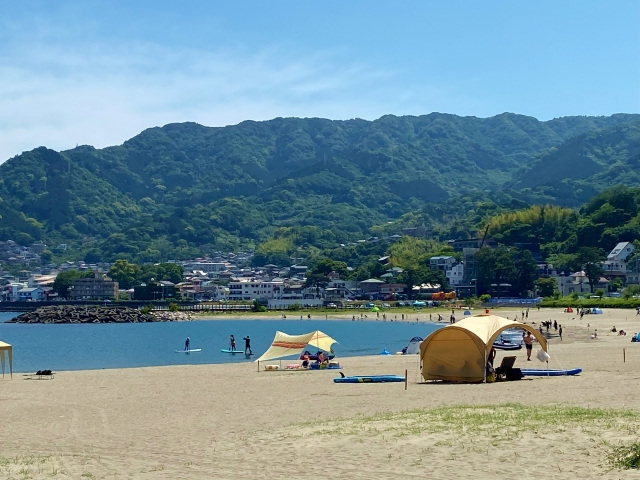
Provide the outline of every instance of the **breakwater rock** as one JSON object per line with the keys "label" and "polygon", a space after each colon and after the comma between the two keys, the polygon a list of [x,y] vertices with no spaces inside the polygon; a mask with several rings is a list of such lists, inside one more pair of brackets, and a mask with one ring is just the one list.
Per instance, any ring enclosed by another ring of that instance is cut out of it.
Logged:
{"label": "breakwater rock", "polygon": [[155,316],[151,314],[143,314],[137,309],[126,307],[82,306],[66,306],[50,306],[38,308],[37,310],[21,314],[9,321],[15,323],[132,323],[165,321],[170,320]]}

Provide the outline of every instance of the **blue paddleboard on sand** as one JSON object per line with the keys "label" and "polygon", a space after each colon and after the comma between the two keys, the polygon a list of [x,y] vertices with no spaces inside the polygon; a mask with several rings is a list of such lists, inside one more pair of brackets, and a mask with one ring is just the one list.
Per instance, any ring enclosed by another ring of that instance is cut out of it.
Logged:
{"label": "blue paddleboard on sand", "polygon": [[570,376],[577,375],[582,372],[582,368],[574,368],[576,369],[560,370],[555,370],[521,369],[522,374],[525,376]]}
{"label": "blue paddleboard on sand", "polygon": [[352,376],[348,377],[334,378],[334,383],[375,383],[398,382],[405,382],[405,376],[389,375],[376,375],[374,376]]}

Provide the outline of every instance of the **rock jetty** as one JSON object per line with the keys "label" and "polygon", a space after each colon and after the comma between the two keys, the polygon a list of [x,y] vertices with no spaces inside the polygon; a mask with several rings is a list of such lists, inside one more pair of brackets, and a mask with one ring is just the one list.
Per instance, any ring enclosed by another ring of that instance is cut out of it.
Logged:
{"label": "rock jetty", "polygon": [[137,309],[126,307],[112,307],[79,305],[75,306],[63,305],[65,306],[53,306],[41,307],[34,311],[24,313],[10,320],[10,322],[17,323],[130,323],[172,321],[168,318],[165,318],[151,314],[143,314]]}

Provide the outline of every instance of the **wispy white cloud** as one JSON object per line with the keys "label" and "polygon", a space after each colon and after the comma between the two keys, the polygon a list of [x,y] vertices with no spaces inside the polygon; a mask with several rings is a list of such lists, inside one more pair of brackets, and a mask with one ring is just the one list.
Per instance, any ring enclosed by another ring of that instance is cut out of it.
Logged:
{"label": "wispy white cloud", "polygon": [[[70,49],[40,43],[26,50],[16,49],[0,53],[0,157],[4,160],[25,150],[44,145],[57,149],[70,148],[77,143],[103,146],[120,143],[147,127],[182,121],[194,121],[209,125],[227,125],[249,119],[263,119],[286,115],[317,116],[342,116],[353,102],[353,95],[366,84],[370,88],[382,87],[389,74],[361,65],[343,65],[328,53],[295,56],[273,48],[254,53],[226,50],[174,50],[150,44],[135,44],[106,51],[97,46],[87,45]],[[357,107],[354,112],[367,115]],[[345,106],[335,111],[336,104]]]}
{"label": "wispy white cloud", "polygon": [[[98,147],[119,144],[146,128],[173,122],[192,121],[211,126],[234,124],[247,119],[261,120],[282,116],[313,116],[342,119],[358,117],[371,119],[387,113],[426,113],[444,106],[443,99],[458,95],[453,87],[435,87],[427,84],[403,86],[402,72],[351,60],[346,52],[330,51],[308,53],[280,46],[266,46],[256,51],[215,47],[179,48],[134,41],[119,45],[78,41],[79,35],[64,37],[37,32],[30,38],[14,30],[15,37],[0,36],[4,44],[0,53],[0,162],[22,152],[42,145],[59,150],[71,148],[77,144],[90,144]],[[40,29],[52,31],[53,26],[45,25]]]}

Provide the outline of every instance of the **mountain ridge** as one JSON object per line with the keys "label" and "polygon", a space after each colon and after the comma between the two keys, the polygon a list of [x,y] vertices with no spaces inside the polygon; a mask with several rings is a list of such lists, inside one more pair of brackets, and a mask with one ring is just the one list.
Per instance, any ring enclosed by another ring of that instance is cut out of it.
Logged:
{"label": "mountain ridge", "polygon": [[[98,149],[86,145],[60,152],[41,147],[12,158],[0,166],[0,230],[0,239],[22,234],[23,238],[57,240],[75,244],[80,249],[102,248],[113,234],[122,234],[110,255],[137,255],[141,250],[190,251],[204,244],[225,248],[236,248],[263,240],[279,227],[310,225],[334,231],[336,242],[365,234],[370,228],[435,202],[441,203],[465,194],[479,197],[505,192],[521,201],[546,201],[577,207],[588,193],[589,177],[567,180],[577,194],[568,196],[561,194],[566,187],[531,183],[537,175],[543,181],[544,171],[577,161],[616,166],[621,175],[600,174],[595,190],[599,191],[625,178],[635,186],[640,180],[632,171],[636,156],[623,156],[622,151],[636,152],[639,145],[640,114],[618,114],[608,117],[563,117],[543,122],[528,116],[505,113],[484,119],[433,113],[420,116],[384,116],[372,121],[282,118],[262,122],[248,121],[225,127],[208,127],[188,122],[149,128],[120,145]],[[554,183],[558,174],[549,173]],[[574,174],[575,164],[567,172]]]}

